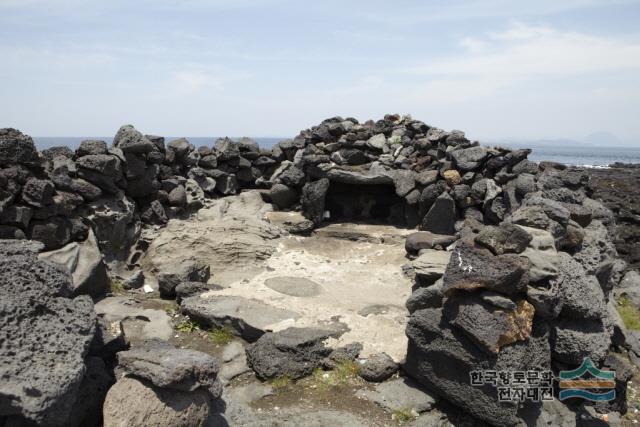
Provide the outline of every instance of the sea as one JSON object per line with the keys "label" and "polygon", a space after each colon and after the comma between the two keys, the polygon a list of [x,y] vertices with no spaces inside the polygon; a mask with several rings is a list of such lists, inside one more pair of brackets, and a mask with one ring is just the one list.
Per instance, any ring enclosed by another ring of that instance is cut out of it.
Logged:
{"label": "sea", "polygon": [[[605,167],[616,162],[640,164],[640,147],[606,147],[581,145],[577,146],[546,146],[533,147],[529,159],[536,162],[545,161],[552,161],[570,165],[599,168]],[[37,147],[40,150],[56,146],[67,146],[73,149],[77,148],[81,141],[88,139],[99,139],[111,144],[113,137],[33,137]],[[218,137],[186,137],[196,147],[203,146],[212,147]],[[262,148],[270,148],[278,142],[287,138],[273,137],[253,137]],[[165,137],[166,141],[171,141],[174,137]]]}

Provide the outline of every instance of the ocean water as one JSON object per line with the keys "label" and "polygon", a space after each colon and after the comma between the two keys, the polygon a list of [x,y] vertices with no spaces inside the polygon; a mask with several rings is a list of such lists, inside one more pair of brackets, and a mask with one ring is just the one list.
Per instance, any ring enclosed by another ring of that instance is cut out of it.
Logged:
{"label": "ocean water", "polygon": [[585,146],[575,146],[570,147],[534,147],[532,152],[528,158],[533,161],[552,161],[571,165],[591,167],[605,167],[616,162],[640,164],[640,147],[607,147]]}
{"label": "ocean water", "polygon": [[[616,162],[640,164],[640,147],[607,147],[585,146],[557,147],[541,146],[532,148],[533,151],[529,157],[530,160],[538,162],[543,161],[552,161],[572,165],[592,167],[605,167]],[[111,144],[113,137],[34,137],[35,144],[39,150],[55,146],[67,146],[74,149],[78,147],[81,141],[88,139],[99,139]],[[212,146],[218,137],[186,137],[189,141],[197,147],[202,146]],[[256,142],[263,148],[270,148],[278,142],[287,138],[255,137]],[[170,141],[177,138],[167,136],[166,141]]]}

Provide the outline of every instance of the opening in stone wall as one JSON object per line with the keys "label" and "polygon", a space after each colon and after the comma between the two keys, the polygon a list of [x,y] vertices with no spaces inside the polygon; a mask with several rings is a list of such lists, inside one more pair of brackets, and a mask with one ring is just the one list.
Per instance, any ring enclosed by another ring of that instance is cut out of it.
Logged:
{"label": "opening in stone wall", "polygon": [[406,204],[403,198],[398,196],[393,185],[355,185],[331,181],[326,197],[325,208],[330,214],[329,222],[340,222],[344,221],[377,224],[385,224],[401,226],[407,226],[406,215]]}

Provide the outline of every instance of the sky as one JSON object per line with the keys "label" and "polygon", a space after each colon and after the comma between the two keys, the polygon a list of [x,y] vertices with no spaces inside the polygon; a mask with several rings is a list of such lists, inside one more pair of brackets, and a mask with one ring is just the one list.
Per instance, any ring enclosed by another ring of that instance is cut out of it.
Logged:
{"label": "sky", "polygon": [[169,136],[234,136],[291,137],[329,117],[338,115],[363,120],[381,118],[387,113],[408,114],[433,126],[465,131],[469,138],[487,141],[507,139],[581,138],[594,132],[609,131],[626,143],[640,143],[640,0],[426,1],[182,0],[0,0],[0,127],[14,127],[34,136],[106,136],[115,134],[120,124],[131,123],[143,132]]}

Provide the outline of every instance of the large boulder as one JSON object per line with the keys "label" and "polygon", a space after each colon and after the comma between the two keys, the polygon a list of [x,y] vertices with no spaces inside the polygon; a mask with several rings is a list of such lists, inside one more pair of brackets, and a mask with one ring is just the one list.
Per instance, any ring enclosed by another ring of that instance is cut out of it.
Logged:
{"label": "large boulder", "polygon": [[53,250],[58,249],[69,243],[72,237],[73,225],[69,219],[61,216],[55,216],[53,217],[41,220],[32,220],[29,227],[28,234],[31,239],[43,242],[47,250]]}
{"label": "large boulder", "polygon": [[102,258],[94,233],[91,229],[87,238],[84,242],[73,242],[57,250],[41,253],[39,257],[64,266],[71,273],[73,282],[73,295],[87,294],[95,298],[105,293],[109,288],[111,282],[107,274],[106,266]]}
{"label": "large boulder", "polygon": [[31,137],[23,134],[19,130],[8,128],[0,129],[0,167],[4,167],[13,165],[17,163],[28,165],[33,165],[38,163],[38,154],[34,143]]}
{"label": "large boulder", "polygon": [[0,416],[15,416],[43,426],[65,426],[77,396],[85,371],[85,358],[94,335],[96,318],[90,298],[84,295],[71,299],[72,287],[71,278],[67,272],[55,264],[37,258],[37,252],[43,245],[33,242],[0,241],[0,353],[14,357],[3,357],[0,366]]}
{"label": "large boulder", "polygon": [[210,266],[199,260],[188,259],[169,265],[165,265],[163,269],[157,276],[160,293],[161,296],[167,298],[175,297],[175,289],[177,285],[183,282],[199,282],[206,283],[210,276]]}
{"label": "large boulder", "polygon": [[504,223],[499,226],[485,226],[476,237],[475,242],[490,249],[496,255],[501,255],[507,253],[520,253],[524,251],[532,239],[532,236],[522,227],[508,223]]}
{"label": "large boulder", "polygon": [[103,254],[109,258],[127,255],[124,251],[133,244],[139,235],[140,231],[140,224],[136,214],[136,204],[130,199],[120,192],[119,194],[98,199],[86,205],[84,216],[90,223],[94,231],[100,248]]}
{"label": "large boulder", "polygon": [[301,199],[304,216],[314,222],[314,224],[318,225],[324,220],[325,200],[326,194],[329,188],[329,179],[324,178],[317,181],[306,183],[302,189],[302,195]]}
{"label": "large boulder", "polygon": [[477,146],[459,150],[451,151],[451,158],[455,161],[457,168],[464,171],[468,171],[476,169],[480,166],[487,156],[488,153],[486,148],[481,146]]}
{"label": "large boulder", "polygon": [[519,341],[527,340],[531,334],[533,323],[534,309],[532,305],[522,299],[516,303],[505,298],[505,302],[510,303],[513,307],[508,309],[494,305],[480,295],[473,293],[463,293],[447,299],[444,305],[444,314],[453,326],[462,331],[480,348],[489,353],[497,354],[503,346]]}
{"label": "large boulder", "polygon": [[456,207],[455,202],[448,193],[443,192],[435,201],[423,219],[422,224],[422,228],[427,231],[437,234],[451,235],[455,233],[456,211]]}
{"label": "large boulder", "polygon": [[118,353],[118,368],[128,374],[148,381],[159,387],[190,392],[199,389],[208,390],[214,399],[220,397],[222,389],[217,376],[220,368],[219,363],[214,357],[202,352],[188,349],[179,349],[162,340],[148,340],[141,345],[126,351]]}
{"label": "large boulder", "polygon": [[529,261],[514,254],[494,256],[487,250],[474,247],[468,244],[464,243],[456,246],[452,254],[444,276],[444,292],[449,293],[455,290],[463,290],[486,289],[508,294],[515,294],[526,289],[528,282]]}
{"label": "large boulder", "polygon": [[267,333],[254,343],[248,346],[246,350],[248,364],[260,379],[270,379],[285,376],[295,379],[310,375],[313,370],[321,365],[324,358],[332,352],[322,342],[330,336],[329,331],[312,328],[288,328],[282,331],[273,333]]}
{"label": "large boulder", "polygon": [[407,236],[405,242],[405,251],[410,254],[415,254],[424,249],[433,249],[437,247],[445,248],[456,241],[456,237],[451,235],[444,235],[436,234],[426,231],[412,233]]}
{"label": "large boulder", "polygon": [[113,145],[121,150],[125,153],[144,154],[154,151],[155,145],[145,136],[131,125],[122,125],[114,138]]}
{"label": "large boulder", "polygon": [[298,313],[289,310],[279,309],[261,302],[240,297],[228,296],[218,296],[204,294],[183,299],[181,305],[181,312],[206,327],[229,327],[238,335],[250,342],[256,341],[263,335],[281,322],[290,321],[299,317]]}
{"label": "large boulder", "polygon": [[409,344],[404,370],[412,377],[436,393],[480,420],[495,425],[512,425],[519,422],[517,401],[499,402],[497,388],[487,385],[480,387],[471,385],[470,380],[472,371],[509,371],[550,370],[549,330],[542,325],[534,327],[528,340],[515,342],[500,349],[499,353],[491,355],[481,349],[460,331],[450,325],[442,313],[442,309],[423,309],[413,313],[408,323],[406,332],[409,339]]}
{"label": "large boulder", "polygon": [[126,377],[119,380],[107,393],[103,409],[104,427],[164,427],[168,426],[177,427],[203,427],[211,424],[212,408],[210,396],[205,390],[198,390],[191,392],[159,388],[146,381],[133,378]]}
{"label": "large boulder", "polygon": [[105,154],[83,156],[75,161],[78,168],[78,176],[90,182],[108,193],[117,193],[119,188],[118,185],[123,178],[122,162],[119,158],[113,155]]}

